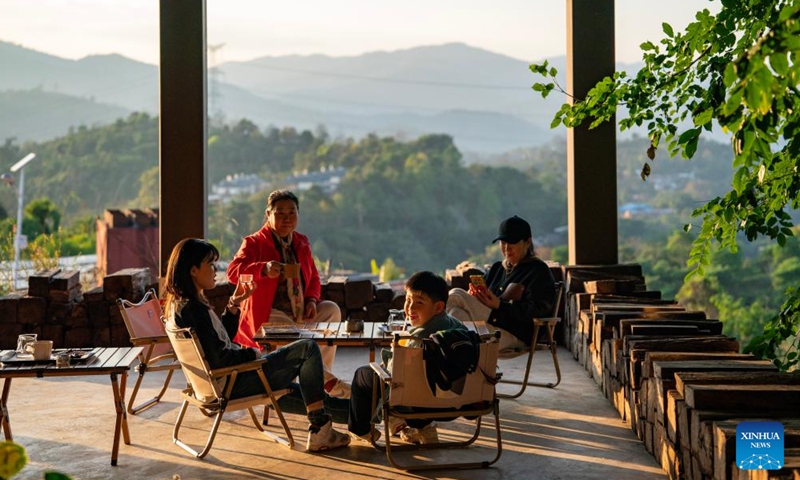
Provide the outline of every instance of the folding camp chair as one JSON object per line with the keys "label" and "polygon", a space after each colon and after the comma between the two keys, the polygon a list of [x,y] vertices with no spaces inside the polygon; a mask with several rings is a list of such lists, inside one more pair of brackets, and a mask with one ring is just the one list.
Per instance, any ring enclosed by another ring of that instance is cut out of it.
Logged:
{"label": "folding camp chair", "polygon": [[[173,353],[162,322],[162,311],[154,290],[150,289],[144,296],[140,302],[135,303],[122,299],[116,300],[133,345],[145,347],[139,355],[139,365],[135,368],[139,374],[131,395],[127,409],[128,413],[133,415],[158,403],[168,388],[172,376],[175,370],[180,368],[180,364]],[[149,371],[167,371],[165,381],[159,393],[155,397],[137,406],[133,405],[145,374]]]}
{"label": "folding camp chair", "polygon": [[[528,348],[517,353],[514,357],[527,353],[528,355],[525,372],[522,380],[504,379],[500,380],[500,383],[516,384],[522,386],[520,390],[514,394],[509,394],[497,393],[498,398],[511,399],[517,398],[523,394],[527,386],[554,388],[561,382],[561,374],[557,356],[557,345],[554,338],[554,334],[556,325],[561,319],[558,315],[559,307],[563,291],[563,283],[558,281],[555,285],[556,290],[555,301],[551,317],[543,318],[533,318],[534,328],[533,338],[531,344]],[[533,358],[536,350],[539,349],[549,349],[551,353],[556,373],[556,379],[555,383],[544,383],[528,382]],[[543,345],[538,342],[539,335],[541,327],[544,327],[547,337]]]}
{"label": "folding camp chair", "polygon": [[[422,348],[410,348],[401,346],[402,334],[395,334],[392,345],[393,357],[391,373],[374,361],[370,365],[379,378],[373,390],[373,411],[377,409],[380,401],[385,428],[385,445],[381,446],[372,441],[376,448],[385,450],[389,463],[396,468],[409,471],[454,468],[487,468],[498,461],[502,452],[502,446],[499,416],[499,404],[494,392],[498,377],[496,370],[500,332],[481,335],[479,366],[475,372],[467,375],[463,391],[459,396],[452,392],[439,390],[434,394],[428,384]],[[391,417],[398,419],[438,419],[442,421],[450,421],[457,417],[464,417],[475,421],[474,434],[468,440],[416,445],[393,445],[389,426]],[[493,414],[496,440],[496,454],[492,460],[458,463],[436,463],[398,464],[395,458],[397,452],[411,450],[466,447],[474,443],[480,435],[482,416]],[[475,322],[477,327],[484,322]],[[407,407],[422,407],[415,410]],[[489,330],[478,328],[479,332]]]}
{"label": "folding camp chair", "polygon": [[[261,366],[268,360],[263,358],[237,365],[212,370],[207,363],[199,340],[194,332],[189,328],[175,329],[166,328],[167,334],[188,382],[188,387],[180,393],[183,399],[173,432],[173,442],[201,460],[210,450],[225,411],[247,409],[253,422],[258,430],[266,436],[289,448],[293,448],[294,442],[291,432],[277,403],[277,398],[289,390],[272,391]],[[204,415],[216,417],[203,450],[199,453],[178,438],[180,428],[189,404],[197,406]],[[231,399],[230,395],[238,374],[255,370],[264,387],[264,392],[246,397]],[[287,439],[264,430],[252,407],[271,405],[274,409],[287,437]]]}

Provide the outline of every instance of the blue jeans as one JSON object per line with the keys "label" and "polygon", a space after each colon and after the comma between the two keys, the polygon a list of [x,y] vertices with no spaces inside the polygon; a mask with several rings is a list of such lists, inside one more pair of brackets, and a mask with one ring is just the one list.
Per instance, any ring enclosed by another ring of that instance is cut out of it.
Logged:
{"label": "blue jeans", "polygon": [[[321,355],[318,345],[311,339],[302,339],[280,348],[266,355],[267,361],[262,368],[271,389],[279,390],[291,387],[294,379],[299,377],[299,388],[304,406],[321,401],[326,397],[323,386],[323,372]],[[232,399],[255,395],[264,392],[264,387],[256,372],[252,371],[239,374],[231,392]]]}

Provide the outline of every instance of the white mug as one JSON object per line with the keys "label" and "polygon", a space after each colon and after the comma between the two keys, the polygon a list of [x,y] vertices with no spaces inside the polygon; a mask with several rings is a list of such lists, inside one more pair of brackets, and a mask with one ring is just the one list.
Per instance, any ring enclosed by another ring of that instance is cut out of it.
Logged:
{"label": "white mug", "polygon": [[27,344],[25,347],[26,352],[31,354],[35,360],[40,361],[46,360],[50,360],[52,352],[53,342],[52,340],[38,340]]}

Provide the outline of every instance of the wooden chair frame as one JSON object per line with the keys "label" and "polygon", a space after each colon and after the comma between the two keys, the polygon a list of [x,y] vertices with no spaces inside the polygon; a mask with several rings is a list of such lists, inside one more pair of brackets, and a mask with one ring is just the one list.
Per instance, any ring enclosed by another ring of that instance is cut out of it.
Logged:
{"label": "wooden chair frame", "polygon": [[[277,401],[280,396],[288,392],[288,390],[272,391],[261,366],[269,360],[263,358],[229,367],[214,369],[209,368],[196,334],[188,328],[174,330],[166,329],[168,336],[181,363],[189,385],[181,394],[183,401],[173,431],[173,442],[200,460],[204,458],[211,448],[225,411],[247,409],[256,428],[267,437],[290,449],[294,447],[294,439]],[[214,416],[214,421],[203,449],[199,452],[179,439],[179,431],[189,404],[196,405],[205,416]],[[230,395],[238,375],[249,371],[255,371],[264,387],[264,393],[231,400]],[[272,406],[286,434],[285,438],[267,431],[263,427],[253,408],[257,406]],[[197,398],[192,380],[206,383],[200,391],[212,391],[214,399],[206,400]],[[224,388],[219,388],[216,382],[220,379],[224,379]]]}
{"label": "wooden chair frame", "polygon": [[[117,303],[130,337],[131,343],[135,346],[145,347],[139,357],[139,364],[134,368],[138,373],[138,377],[131,394],[127,408],[127,412],[134,415],[158,403],[167,390],[174,371],[181,368],[174,354],[169,348],[169,340],[164,330],[162,319],[162,311],[155,291],[151,288],[137,304],[124,299],[118,299]],[[136,397],[145,375],[148,371],[153,372],[163,371],[167,372],[163,386],[156,396],[134,407]]]}
{"label": "wooden chair frame", "polygon": [[[528,355],[525,372],[523,376],[522,380],[508,379],[501,379],[499,383],[521,385],[521,387],[517,392],[512,394],[498,393],[496,397],[504,399],[512,399],[520,397],[524,392],[528,386],[537,387],[554,388],[561,382],[561,374],[557,354],[557,344],[554,337],[555,328],[557,324],[561,319],[558,315],[559,309],[564,288],[563,282],[556,282],[556,293],[554,309],[551,317],[543,318],[533,318],[534,328],[533,338],[528,350]],[[547,383],[528,382],[534,353],[541,347],[550,350],[554,365],[556,376],[556,381]],[[538,343],[539,333],[541,328],[545,328],[547,335],[547,345],[541,345]]]}
{"label": "wooden chair frame", "polygon": [[[492,385],[492,399],[464,409],[452,405],[454,399],[443,399],[443,407],[452,408],[452,415],[448,415],[448,411],[424,412],[409,412],[401,408],[403,405],[390,405],[391,388],[400,386],[392,380],[391,373],[378,363],[372,362],[370,366],[378,378],[373,387],[373,415],[374,417],[380,401],[382,405],[385,443],[381,445],[373,439],[372,443],[375,448],[386,452],[389,463],[395,468],[408,471],[443,469],[461,469],[488,468],[500,459],[502,452],[502,441],[500,425],[499,402],[494,391],[494,386],[499,378],[499,373],[493,378],[486,377],[480,369],[472,374]],[[415,445],[392,445],[392,432],[389,431],[390,417],[405,419],[443,419],[451,420],[455,417],[475,418],[474,434],[468,440]],[[397,452],[439,449],[464,448],[473,444],[480,436],[483,415],[494,415],[494,427],[496,439],[496,452],[494,458],[482,461],[454,463],[421,464],[399,463],[396,457]],[[482,343],[488,343],[493,350],[495,360],[500,333],[499,331],[488,335],[482,336]],[[401,335],[396,334],[392,346],[396,353]],[[417,379],[423,384],[427,382],[424,375]]]}

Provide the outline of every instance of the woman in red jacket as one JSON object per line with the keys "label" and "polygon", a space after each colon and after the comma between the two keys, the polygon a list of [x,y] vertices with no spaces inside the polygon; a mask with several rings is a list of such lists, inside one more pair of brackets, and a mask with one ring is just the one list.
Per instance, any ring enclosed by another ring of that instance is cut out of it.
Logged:
{"label": "woman in red jacket", "polygon": [[[251,274],[258,288],[250,298],[243,302],[239,329],[234,341],[244,346],[257,347],[254,337],[264,323],[319,322],[341,322],[340,308],[334,302],[321,300],[321,284],[307,237],[296,231],[299,214],[299,200],[290,190],[277,190],[268,196],[265,214],[265,224],[260,230],[244,238],[242,245],[227,269],[227,276],[230,283],[238,284],[240,274]],[[349,398],[349,385],[335,377],[331,371],[335,355],[336,346],[323,346],[321,350],[325,369],[325,389],[332,397]],[[286,265],[297,265],[301,268],[299,276]]]}

